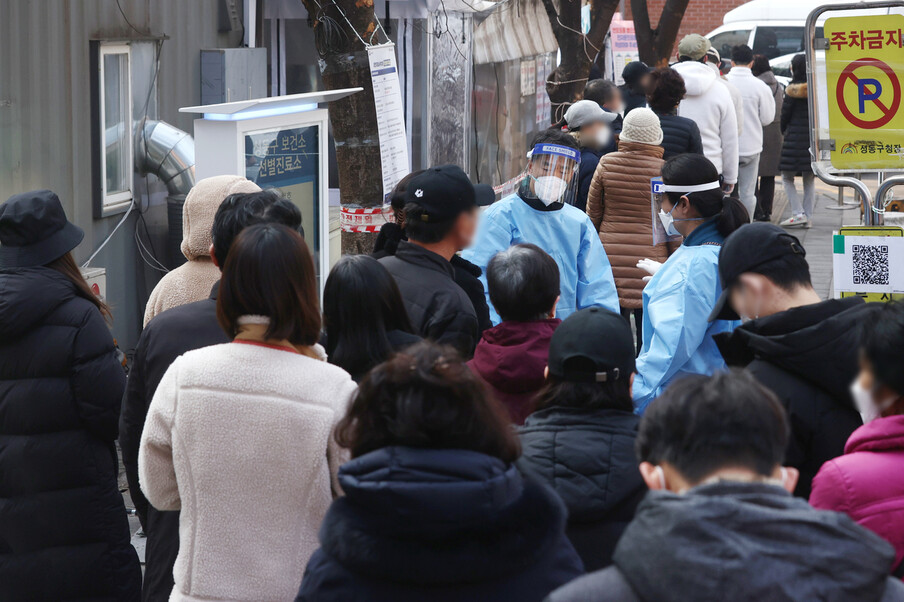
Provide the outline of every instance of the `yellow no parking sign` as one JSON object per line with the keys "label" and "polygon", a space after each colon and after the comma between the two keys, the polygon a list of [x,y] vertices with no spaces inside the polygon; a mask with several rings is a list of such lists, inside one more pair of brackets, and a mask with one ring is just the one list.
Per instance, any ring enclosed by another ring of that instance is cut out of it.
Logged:
{"label": "yellow no parking sign", "polygon": [[904,15],[891,14],[878,16],[829,17],[825,22],[827,91],[830,135],[834,142],[834,148],[831,152],[831,164],[838,169],[888,170],[904,168],[904,104],[902,98],[904,65]]}

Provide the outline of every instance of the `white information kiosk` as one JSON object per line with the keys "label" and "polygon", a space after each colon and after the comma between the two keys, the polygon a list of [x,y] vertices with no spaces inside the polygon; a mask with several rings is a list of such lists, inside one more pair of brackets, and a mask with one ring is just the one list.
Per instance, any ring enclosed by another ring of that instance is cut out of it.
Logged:
{"label": "white information kiosk", "polygon": [[330,210],[328,196],[328,110],[317,106],[362,91],[362,87],[180,108],[180,112],[202,114],[194,123],[195,155],[196,160],[195,171],[197,180],[217,175],[233,174],[247,177],[263,188],[275,188],[300,208],[306,240],[315,258],[319,288],[323,286],[324,276],[338,259],[338,252],[330,253]]}

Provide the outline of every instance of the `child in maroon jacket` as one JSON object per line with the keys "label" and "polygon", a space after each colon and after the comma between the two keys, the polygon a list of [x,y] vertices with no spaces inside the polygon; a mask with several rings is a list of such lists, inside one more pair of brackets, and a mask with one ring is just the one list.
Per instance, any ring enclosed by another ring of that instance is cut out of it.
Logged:
{"label": "child in maroon jacket", "polygon": [[554,317],[559,295],[559,269],[553,258],[534,244],[517,244],[495,255],[487,266],[487,280],[491,302],[502,319],[500,324],[484,332],[468,365],[481,378],[488,384],[496,399],[505,406],[513,423],[520,426],[533,409],[533,399],[544,384],[550,338],[561,321]]}

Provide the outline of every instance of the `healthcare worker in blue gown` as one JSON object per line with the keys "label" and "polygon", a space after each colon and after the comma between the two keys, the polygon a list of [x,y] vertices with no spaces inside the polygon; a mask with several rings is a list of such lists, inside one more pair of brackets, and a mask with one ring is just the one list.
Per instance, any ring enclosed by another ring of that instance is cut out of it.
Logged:
{"label": "healthcare worker in blue gown", "polygon": [[722,291],[718,273],[718,258],[724,238],[749,221],[747,211],[739,201],[723,195],[718,172],[712,163],[701,154],[682,154],[671,159],[662,166],[663,194],[660,198],[659,217],[667,234],[684,236],[683,244],[663,264],[642,259],[637,265],[653,274],[643,291],[643,345],[637,361],[633,392],[636,410],[640,414],[673,381],[687,374],[710,374],[726,367],[712,336],[716,334],[734,329],[740,322],[719,320],[712,322],[707,321]]}
{"label": "healthcare worker in blue gown", "polygon": [[550,129],[535,136],[526,175],[517,192],[493,204],[484,211],[473,246],[463,253],[463,257],[481,268],[485,274],[480,277],[487,295],[492,323],[499,324],[500,318],[489,298],[485,272],[490,259],[497,253],[517,243],[534,243],[554,258],[560,270],[560,298],[555,316],[563,319],[577,310],[598,305],[619,313],[619,303],[610,263],[595,228],[586,213],[569,204],[576,194],[577,180],[576,171],[580,162],[580,152],[574,138],[563,132]]}

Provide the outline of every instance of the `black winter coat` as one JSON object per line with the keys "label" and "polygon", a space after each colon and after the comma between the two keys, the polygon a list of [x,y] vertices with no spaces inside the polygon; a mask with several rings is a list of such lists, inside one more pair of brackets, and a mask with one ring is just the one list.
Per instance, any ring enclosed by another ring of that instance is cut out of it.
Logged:
{"label": "black winter coat", "polygon": [[858,354],[861,328],[870,312],[876,308],[855,297],[803,306],[747,322],[731,332],[714,336],[726,362],[730,366],[746,367],[764,385],[775,393],[788,411],[791,433],[785,464],[798,468],[801,475],[794,495],[809,498],[812,479],[824,462],[842,455],[848,436],[863,423],[849,393],[849,387],[859,371]]}
{"label": "black winter coat", "polygon": [[614,139],[613,144],[603,152],[588,148],[581,148],[581,159],[579,167],[578,178],[579,178],[577,196],[573,205],[582,211],[586,212],[587,199],[592,179],[601,157],[608,152],[615,150]]}
{"label": "black winter coat", "polygon": [[782,106],[781,121],[781,130],[784,137],[779,165],[779,171],[801,172],[806,173],[811,172],[810,138],[809,123],[809,110],[807,94],[807,83],[791,83],[786,89]]}
{"label": "black winter coat", "polygon": [[542,600],[550,591],[584,573],[580,560],[564,534],[565,510],[557,496],[545,486],[524,479],[514,467],[488,455],[466,450],[440,450],[388,447],[361,456],[339,468],[339,481],[346,495],[334,501],[319,531],[322,548],[315,552],[307,566],[296,602],[404,602],[409,601],[528,602]]}
{"label": "black winter coat", "polygon": [[[464,290],[471,302],[477,315],[479,328],[478,339],[483,332],[493,326],[490,319],[489,310],[483,285],[479,279],[482,274],[481,268],[464,259],[459,255],[454,255],[450,262],[454,270],[454,280]],[[387,223],[382,226],[375,242],[374,251],[371,255],[378,260],[395,254],[399,243],[407,240],[401,228],[396,223]]]}
{"label": "black winter coat", "polygon": [[664,149],[663,159],[667,160],[679,154],[688,153],[703,154],[703,149],[701,136],[698,126],[693,120],[679,116],[675,113],[657,113],[663,133],[663,139],[661,145]]}
{"label": "black winter coat", "polygon": [[454,281],[455,271],[451,264],[442,257],[417,245],[402,240],[398,245],[396,255],[385,257],[379,261],[394,277],[399,287],[411,322],[417,334],[439,343],[452,345],[466,358],[471,357],[479,337],[477,315],[467,293]]}
{"label": "black winter coat", "polygon": [[619,88],[622,94],[622,99],[625,106],[623,115],[626,117],[629,113],[633,109],[647,106],[647,101],[646,94],[641,90],[635,88],[626,84],[622,84]]}
{"label": "black winter coat", "polygon": [[108,602],[139,599],[141,575],[137,554],[130,544],[130,532],[125,507],[117,484],[118,460],[114,444],[126,374],[117,358],[111,333],[96,306],[79,295],[74,284],[58,271],[43,267],[0,270],[0,601],[22,601],[103,600]]}
{"label": "black winter coat", "polygon": [[640,417],[632,413],[609,409],[587,410],[558,407],[552,407],[532,413],[519,429],[523,453],[518,465],[524,473],[546,483],[558,493],[568,509],[568,536],[581,558],[587,571],[597,570],[611,564],[612,554],[622,533],[633,518],[636,507],[647,491],[638,468],[634,447]]}
{"label": "black winter coat", "polygon": [[209,299],[172,308],[158,315],[147,324],[137,344],[122,410],[119,439],[131,496],[147,537],[145,556],[146,568],[142,596],[143,601],[167,602],[174,586],[173,569],[179,547],[179,512],[158,511],[150,505],[140,489],[138,474],[138,453],[142,431],[152,398],[163,375],[175,359],[186,352],[204,347],[229,342],[229,338],[218,324],[216,316],[216,300],[219,283],[215,283]]}

